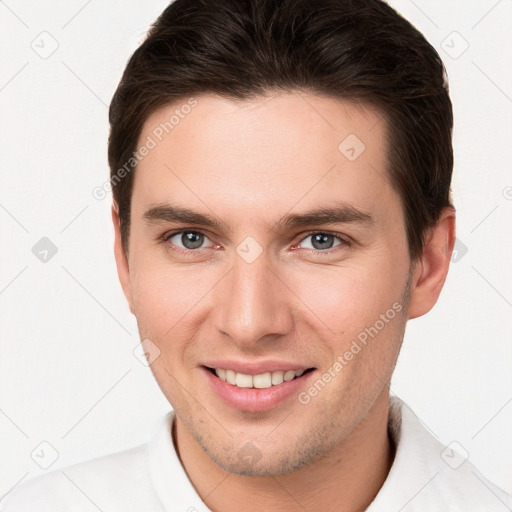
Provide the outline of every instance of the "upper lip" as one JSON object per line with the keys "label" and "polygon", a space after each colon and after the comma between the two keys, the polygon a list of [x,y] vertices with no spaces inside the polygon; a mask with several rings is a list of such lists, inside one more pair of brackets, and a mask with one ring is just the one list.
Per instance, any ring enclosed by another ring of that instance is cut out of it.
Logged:
{"label": "upper lip", "polygon": [[205,366],[213,369],[218,368],[229,370],[248,375],[259,375],[267,372],[297,370],[306,370],[313,367],[312,366],[294,362],[273,360],[254,361],[226,360],[212,360],[201,363]]}

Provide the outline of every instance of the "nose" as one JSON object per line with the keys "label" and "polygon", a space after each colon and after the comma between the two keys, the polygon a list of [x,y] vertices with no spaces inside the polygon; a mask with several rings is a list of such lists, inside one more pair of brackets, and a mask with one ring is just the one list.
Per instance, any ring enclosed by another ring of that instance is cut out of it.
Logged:
{"label": "nose", "polygon": [[217,330],[230,337],[233,342],[241,348],[247,349],[261,347],[263,339],[274,340],[292,331],[294,323],[293,312],[293,294],[279,274],[279,270],[268,259],[264,253],[251,263],[245,261],[237,255],[231,270],[224,280],[222,286],[216,289],[215,305]]}

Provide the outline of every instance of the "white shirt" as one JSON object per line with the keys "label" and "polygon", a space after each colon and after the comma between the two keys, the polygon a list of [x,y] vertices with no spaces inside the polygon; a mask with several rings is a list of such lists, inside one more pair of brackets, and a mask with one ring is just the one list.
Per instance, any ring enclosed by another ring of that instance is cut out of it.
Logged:
{"label": "white shirt", "polygon": [[[121,452],[77,464],[39,476],[15,488],[0,504],[1,512],[134,512],[205,512],[210,511],[199,497],[184,470],[172,442],[171,429],[174,413],[170,411],[160,422],[149,443]],[[387,478],[367,512],[504,512],[512,508],[512,497],[484,478],[469,461],[451,449],[445,447],[428,432],[415,415],[399,398],[392,396],[390,400],[389,431],[397,448],[395,458]],[[253,510],[260,510],[255,496]]]}

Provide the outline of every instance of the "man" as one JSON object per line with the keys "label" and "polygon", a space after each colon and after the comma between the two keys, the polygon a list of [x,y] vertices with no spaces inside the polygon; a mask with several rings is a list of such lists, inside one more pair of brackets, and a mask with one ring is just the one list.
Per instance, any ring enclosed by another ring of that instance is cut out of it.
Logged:
{"label": "man", "polygon": [[444,447],[428,433],[405,403],[389,395],[390,381],[401,346],[407,320],[426,314],[436,303],[446,278],[455,238],[455,214],[450,196],[452,111],[442,62],[432,46],[407,22],[380,0],[222,0],[216,1],[176,0],[163,12],[129,62],[111,104],[109,154],[114,201],[115,255],[121,285],[138,323],[142,343],[157,382],[174,409],[162,421],[148,445],[84,463],[40,477],[14,491],[5,502],[5,512],[27,510],[262,511],[498,511],[510,508],[510,497],[486,479],[467,461],[454,470],[440,458]]}

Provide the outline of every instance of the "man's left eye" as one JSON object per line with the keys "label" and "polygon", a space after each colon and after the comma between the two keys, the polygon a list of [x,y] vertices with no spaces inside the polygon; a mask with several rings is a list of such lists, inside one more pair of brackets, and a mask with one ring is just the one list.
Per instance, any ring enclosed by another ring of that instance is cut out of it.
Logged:
{"label": "man's left eye", "polygon": [[[305,247],[320,250],[324,250],[332,248],[347,242],[340,237],[332,234],[319,232],[321,233],[317,233],[311,234],[304,238],[301,243],[304,243],[304,241],[311,240],[310,247]],[[338,244],[334,245],[336,240],[338,240]]]}

